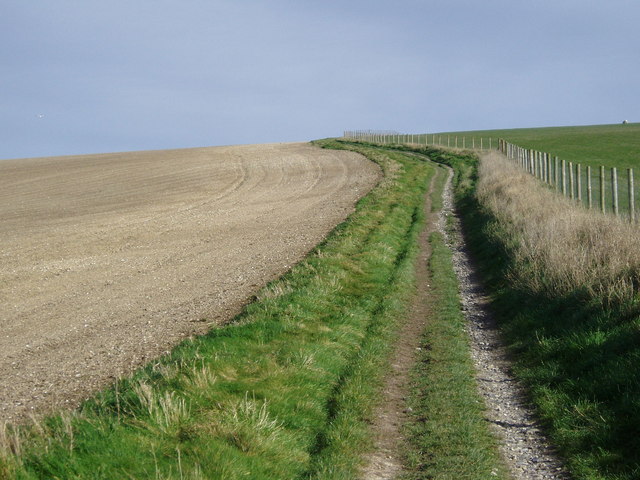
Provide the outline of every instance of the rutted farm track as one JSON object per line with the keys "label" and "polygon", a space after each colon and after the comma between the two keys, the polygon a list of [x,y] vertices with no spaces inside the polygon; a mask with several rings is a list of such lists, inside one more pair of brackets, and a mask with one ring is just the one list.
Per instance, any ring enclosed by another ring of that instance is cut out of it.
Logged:
{"label": "rutted farm track", "polygon": [[276,144],[35,159],[0,162],[0,422],[65,405],[75,405],[91,392],[166,351],[185,337],[202,332],[231,318],[261,286],[285,272],[351,212],[356,201],[370,190],[380,176],[377,166],[352,152],[322,150],[307,144]]}

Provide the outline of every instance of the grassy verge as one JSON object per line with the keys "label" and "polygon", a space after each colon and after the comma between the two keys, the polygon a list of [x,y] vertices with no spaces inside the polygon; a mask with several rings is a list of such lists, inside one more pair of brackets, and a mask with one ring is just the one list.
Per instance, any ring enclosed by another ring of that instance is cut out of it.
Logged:
{"label": "grassy verge", "polygon": [[[56,478],[223,478],[227,479],[246,478],[354,478],[363,451],[370,447],[368,422],[396,319],[402,316],[412,288],[416,239],[424,219],[422,212],[423,195],[435,167],[399,152],[387,154],[364,146],[353,147],[381,165],[386,177],[358,206],[356,212],[304,261],[283,278],[267,286],[232,324],[186,342],[172,352],[88,402],[77,412],[54,416],[27,427],[4,428],[0,432],[0,477],[23,479]],[[327,140],[321,146],[338,146]]]}
{"label": "grassy verge", "polygon": [[[493,187],[487,186],[481,196],[468,195],[461,203],[468,244],[473,250],[494,297],[493,303],[498,319],[514,353],[516,375],[525,382],[553,441],[560,449],[575,479],[635,479],[640,477],[640,321],[638,305],[638,269],[633,246],[638,231],[616,236],[618,230],[631,228],[626,225],[613,225],[616,220],[588,213],[553,195],[535,182],[521,180],[501,168]],[[626,250],[621,247],[625,244],[632,245]]]}

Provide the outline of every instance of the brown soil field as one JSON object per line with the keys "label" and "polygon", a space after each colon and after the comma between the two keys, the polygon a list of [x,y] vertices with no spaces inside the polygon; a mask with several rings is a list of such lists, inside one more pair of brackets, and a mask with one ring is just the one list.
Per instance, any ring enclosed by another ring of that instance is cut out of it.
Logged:
{"label": "brown soil field", "polygon": [[380,176],[379,168],[358,154],[326,150],[300,143],[152,151],[0,161],[0,421],[16,421],[62,407],[74,407],[96,390],[166,352],[186,337],[203,333],[231,319],[263,285],[286,272],[352,212],[356,201],[373,187]]}

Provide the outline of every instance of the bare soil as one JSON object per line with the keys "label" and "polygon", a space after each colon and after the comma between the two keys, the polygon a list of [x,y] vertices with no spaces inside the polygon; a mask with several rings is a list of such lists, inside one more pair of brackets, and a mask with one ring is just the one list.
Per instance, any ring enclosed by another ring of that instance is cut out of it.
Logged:
{"label": "bare soil", "polygon": [[378,167],[356,153],[320,149],[308,144],[271,144],[0,161],[0,421],[14,421],[65,406],[73,407],[96,390],[166,352],[186,337],[204,333],[232,318],[258,289],[287,271],[352,212],[355,202],[372,188],[381,176]]}

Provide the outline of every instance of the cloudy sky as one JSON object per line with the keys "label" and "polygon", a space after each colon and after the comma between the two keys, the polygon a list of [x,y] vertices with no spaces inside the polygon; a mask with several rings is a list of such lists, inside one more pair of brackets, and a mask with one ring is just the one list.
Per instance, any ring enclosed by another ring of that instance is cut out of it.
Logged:
{"label": "cloudy sky", "polygon": [[640,3],[636,0],[311,0],[27,0],[2,0],[0,8],[0,158],[5,158],[306,140],[340,135],[344,129],[387,129],[413,133],[517,127],[612,123],[640,120],[640,44],[637,31],[640,20]]}

